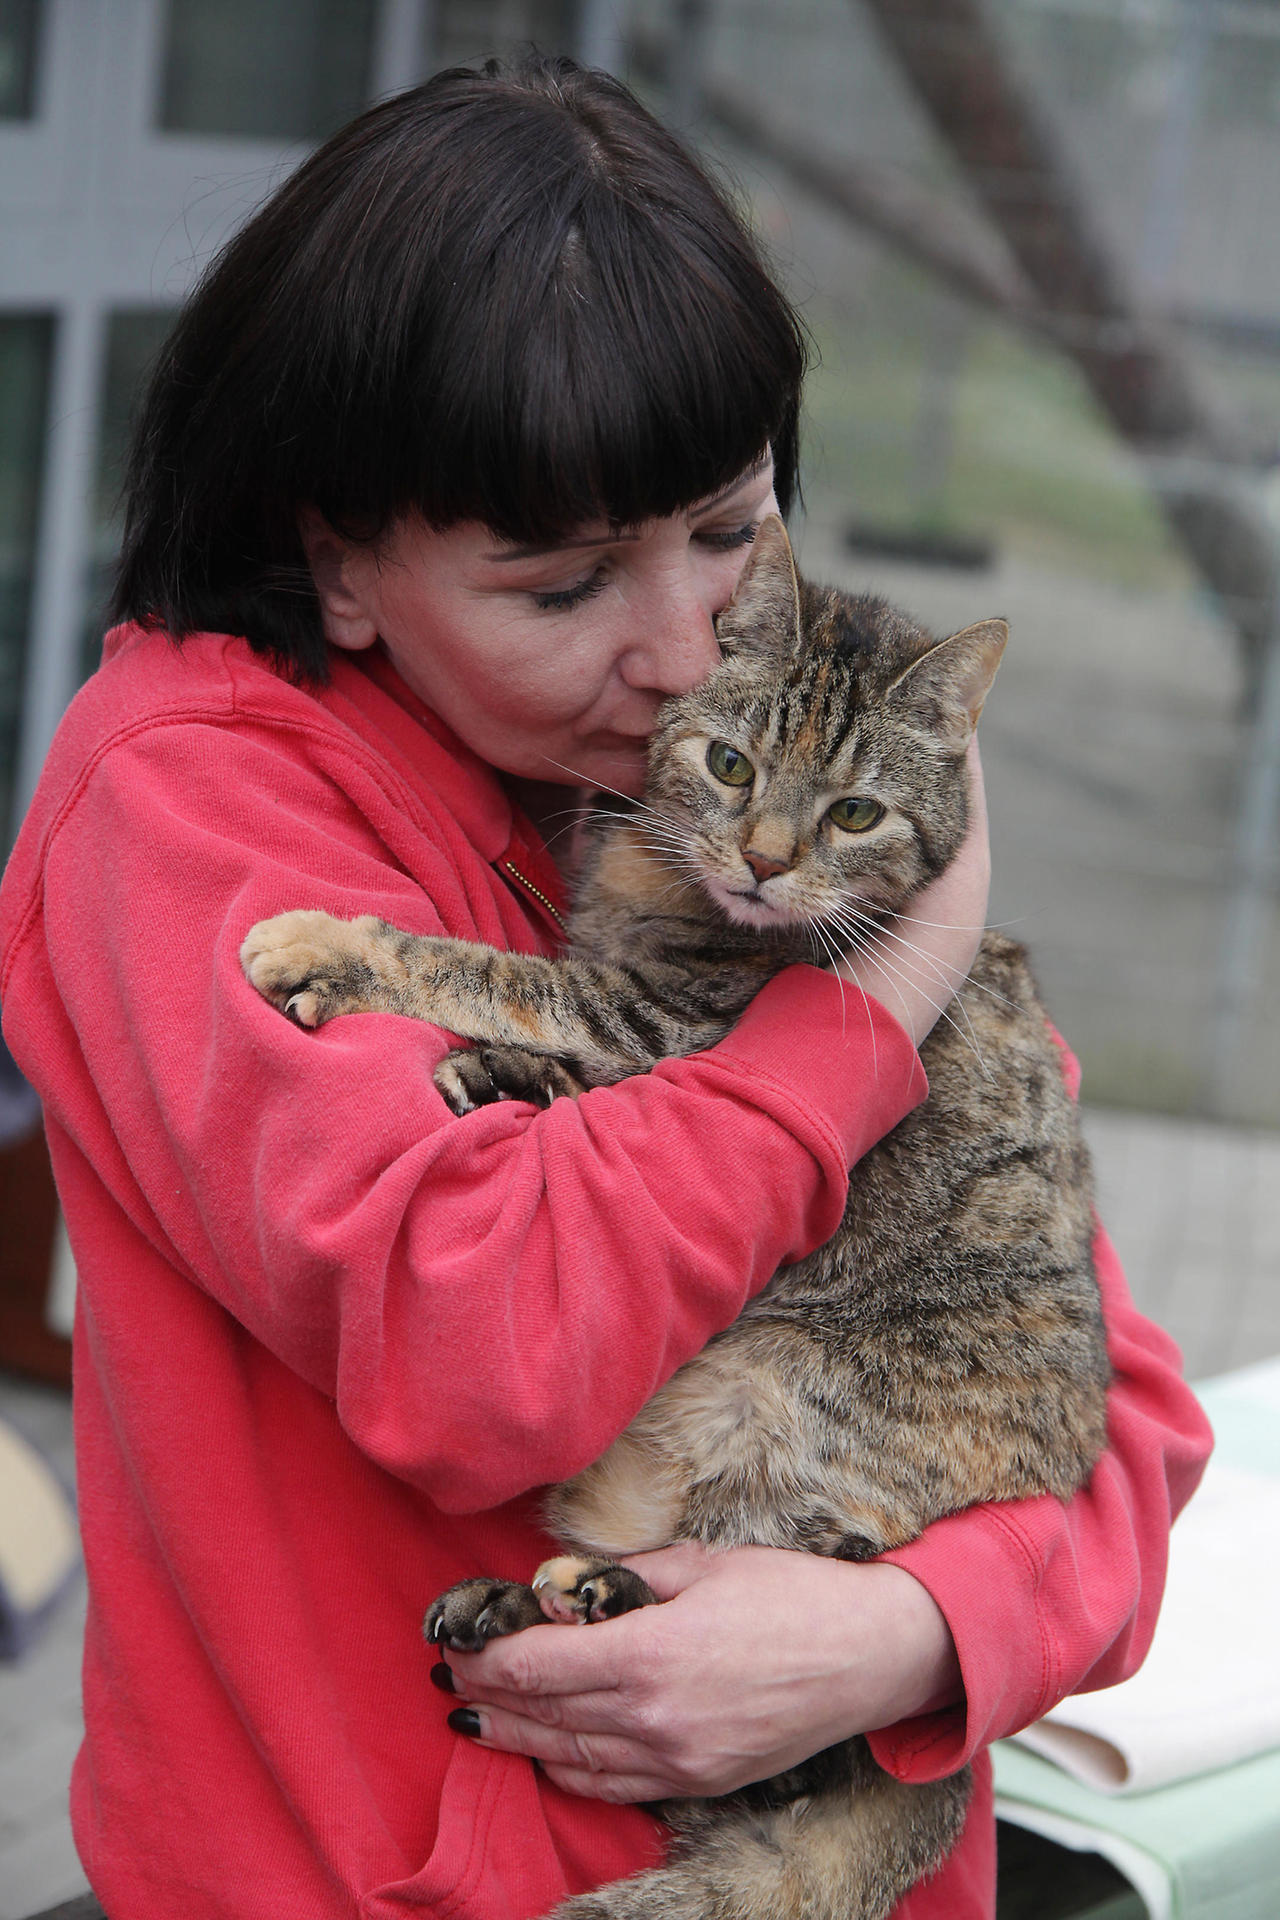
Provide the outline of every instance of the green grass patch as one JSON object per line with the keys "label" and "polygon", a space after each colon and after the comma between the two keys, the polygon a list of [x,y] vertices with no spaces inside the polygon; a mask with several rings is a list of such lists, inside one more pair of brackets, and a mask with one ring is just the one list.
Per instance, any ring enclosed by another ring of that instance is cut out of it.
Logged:
{"label": "green grass patch", "polygon": [[820,356],[807,389],[805,479],[812,503],[895,528],[930,528],[991,538],[1004,548],[1031,549],[1042,562],[1073,567],[1126,585],[1168,588],[1186,580],[1186,566],[1134,459],[1099,412],[1075,367],[1059,354],[994,322],[962,313],[912,270],[887,263],[872,281],[861,316],[815,307],[808,315]]}

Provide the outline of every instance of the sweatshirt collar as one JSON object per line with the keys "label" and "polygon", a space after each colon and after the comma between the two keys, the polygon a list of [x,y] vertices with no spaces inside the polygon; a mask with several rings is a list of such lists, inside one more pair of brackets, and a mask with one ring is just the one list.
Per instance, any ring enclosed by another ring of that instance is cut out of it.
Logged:
{"label": "sweatshirt collar", "polygon": [[451,767],[450,804],[458,823],[479,852],[552,927],[561,938],[569,905],[564,881],[539,832],[513,801],[501,775],[470,748],[403,680],[383,647],[379,644],[357,655],[345,654],[334,665],[334,683],[344,678],[343,662],[383,694],[446,755]]}

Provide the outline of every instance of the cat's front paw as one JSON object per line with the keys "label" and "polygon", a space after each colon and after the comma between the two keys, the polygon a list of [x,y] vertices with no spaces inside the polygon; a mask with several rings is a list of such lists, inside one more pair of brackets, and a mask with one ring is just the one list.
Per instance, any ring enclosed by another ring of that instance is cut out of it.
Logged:
{"label": "cat's front paw", "polygon": [[426,1641],[464,1651],[478,1651],[494,1638],[509,1635],[546,1620],[531,1586],[482,1577],[461,1581],[441,1595],[428,1610],[422,1626]]}
{"label": "cat's front paw", "polygon": [[257,991],[299,1025],[313,1029],[338,1014],[369,1009],[383,1005],[374,966],[385,932],[384,924],[373,915],[346,922],[319,910],[294,910],[257,923],[243,941],[239,954],[244,972]]}
{"label": "cat's front paw", "polygon": [[560,1061],[549,1055],[513,1045],[498,1045],[455,1050],[444,1057],[433,1075],[437,1088],[454,1113],[461,1115],[503,1099],[520,1099],[545,1108],[557,1097],[578,1097],[586,1088]]}
{"label": "cat's front paw", "polygon": [[535,1573],[531,1587],[547,1620],[568,1624],[599,1622],[656,1602],[656,1597],[639,1575],[606,1559],[565,1555],[544,1562]]}

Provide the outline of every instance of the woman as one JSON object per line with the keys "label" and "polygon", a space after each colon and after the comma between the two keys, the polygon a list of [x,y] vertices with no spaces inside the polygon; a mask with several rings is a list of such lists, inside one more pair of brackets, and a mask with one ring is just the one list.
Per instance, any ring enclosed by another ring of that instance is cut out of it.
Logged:
{"label": "woman", "polygon": [[[301,1034],[251,993],[236,960],[247,927],[282,908],[310,905],[547,953],[559,941],[563,886],[537,827],[578,784],[638,791],[655,708],[714,664],[714,630],[761,514],[794,493],[801,335],[734,216],[686,154],[608,78],[535,62],[515,75],[450,73],[365,115],[311,159],[234,241],[189,306],[158,369],[136,439],[116,631],[60,733],[3,889],[5,1033],[44,1104],[79,1275],[77,1422],[90,1610],[73,1820],[86,1871],[111,1920],[543,1914],[563,1896],[656,1860],[662,1831],[638,1803],[672,1792],[722,1792],[860,1729],[903,1778],[932,1778],[1075,1687],[1130,1671],[1150,1638],[1170,1521],[1204,1460],[1204,1429],[1165,1339],[1134,1314],[1105,1241],[1099,1255],[1116,1368],[1111,1449],[1084,1495],[962,1515],[871,1567],[754,1550],[711,1559],[687,1548],[643,1557],[665,1606],[576,1635],[541,1627],[436,1674],[467,1700],[447,1727],[415,1629],[425,1602],[466,1573],[525,1576],[545,1553],[535,1490],[595,1457],[665,1377],[839,1219],[848,1166],[924,1095],[914,1048],[971,957],[986,898],[985,827],[918,908],[929,980],[895,982],[894,1009],[846,1021],[838,982],[802,967],[771,982],[722,1046],[540,1114],[517,1102],[451,1120],[429,1077],[449,1038],[406,1020],[358,1017]],[[990,1913],[995,1879],[989,1770],[953,1859],[900,1910],[912,1920]]]}

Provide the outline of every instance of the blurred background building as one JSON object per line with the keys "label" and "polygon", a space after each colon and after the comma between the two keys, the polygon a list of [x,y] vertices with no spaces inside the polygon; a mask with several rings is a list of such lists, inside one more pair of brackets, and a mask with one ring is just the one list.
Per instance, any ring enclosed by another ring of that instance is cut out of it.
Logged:
{"label": "blurred background building", "polygon": [[[0,857],[11,843],[60,713],[96,660],[119,523],[120,464],[141,376],[182,299],[222,242],[311,146],[367,102],[446,66],[533,43],[614,69],[692,140],[746,203],[814,338],[797,545],[809,573],[890,593],[943,632],[997,611],[1010,617],[1013,640],[982,726],[996,857],[992,917],[1032,943],[1050,1006],[1081,1057],[1101,1194],[1141,1303],[1174,1329],[1199,1375],[1280,1349],[1280,1047],[1276,832],[1280,801],[1280,245],[1280,0],[0,0]],[[44,1324],[64,1314],[69,1282],[32,1105],[0,1056],[0,1366],[63,1370],[66,1346]]]}

